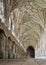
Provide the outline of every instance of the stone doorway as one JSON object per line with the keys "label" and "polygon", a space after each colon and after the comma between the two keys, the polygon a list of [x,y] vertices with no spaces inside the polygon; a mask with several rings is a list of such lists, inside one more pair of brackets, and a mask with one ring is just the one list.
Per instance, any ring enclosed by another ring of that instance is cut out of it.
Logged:
{"label": "stone doorway", "polygon": [[31,46],[30,45],[27,49],[27,58],[34,58],[35,56],[35,49]]}

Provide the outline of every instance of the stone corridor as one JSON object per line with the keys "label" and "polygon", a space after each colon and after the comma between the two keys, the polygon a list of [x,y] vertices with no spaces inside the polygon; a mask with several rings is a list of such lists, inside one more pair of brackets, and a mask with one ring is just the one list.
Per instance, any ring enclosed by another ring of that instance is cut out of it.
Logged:
{"label": "stone corridor", "polygon": [[[46,65],[46,0],[0,0],[0,65]],[[27,59],[24,59],[25,58]]]}

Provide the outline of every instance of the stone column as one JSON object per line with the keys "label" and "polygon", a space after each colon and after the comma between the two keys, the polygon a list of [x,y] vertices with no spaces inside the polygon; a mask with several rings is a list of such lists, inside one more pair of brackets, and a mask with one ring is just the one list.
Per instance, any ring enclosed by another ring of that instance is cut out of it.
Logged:
{"label": "stone column", "polygon": [[10,58],[13,59],[13,42],[11,40],[10,51]]}
{"label": "stone column", "polygon": [[19,60],[20,56],[20,52],[18,47],[17,53],[17,57]]}
{"label": "stone column", "polygon": [[16,60],[17,58],[18,52],[17,54],[18,50],[18,47],[16,45]]}
{"label": "stone column", "polygon": [[5,50],[6,38],[4,35],[3,47],[3,59],[5,59],[5,53],[6,51]]}
{"label": "stone column", "polygon": [[8,59],[8,47],[9,49],[8,44],[8,38],[6,38],[5,50],[5,58]]}
{"label": "stone column", "polygon": [[14,42],[13,49],[14,60],[15,59],[17,58],[17,46]]}
{"label": "stone column", "polygon": [[13,45],[11,38],[9,36],[8,40],[9,44],[8,42],[9,49],[8,47],[8,55],[9,59],[12,59],[12,43]]}
{"label": "stone column", "polygon": [[15,45],[15,60],[16,58],[16,43]]}

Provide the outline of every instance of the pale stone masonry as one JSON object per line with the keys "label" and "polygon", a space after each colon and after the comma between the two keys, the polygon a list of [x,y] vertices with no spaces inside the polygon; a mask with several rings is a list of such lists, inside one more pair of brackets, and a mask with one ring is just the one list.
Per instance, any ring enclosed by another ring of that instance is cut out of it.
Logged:
{"label": "pale stone masonry", "polygon": [[[40,56],[44,57],[42,56],[46,56],[46,46],[45,48],[46,42],[45,43],[46,37],[46,33],[44,33],[46,28],[46,1],[44,0],[15,0],[17,1],[13,0],[0,0],[0,39],[1,37],[0,42],[0,58],[6,59],[19,58],[24,57],[22,58],[26,57],[25,58],[29,57],[27,58],[31,57],[36,58],[38,55],[38,57]],[[43,37],[42,35],[43,33]],[[31,49],[28,49],[29,48]],[[32,49],[34,50],[31,50]]]}
{"label": "pale stone masonry", "polygon": [[[15,59],[19,57],[16,57],[20,55],[22,56],[20,56],[20,58],[23,56],[20,54],[23,54],[24,53],[25,55],[25,52],[19,43],[13,36],[6,26],[5,25],[5,24],[0,21],[0,45],[1,43],[0,52],[0,58],[5,59],[9,59],[7,58],[11,59]],[[15,49],[18,47],[18,50]],[[21,53],[19,53],[20,51]],[[10,37],[9,38],[9,36],[10,36]],[[2,40],[3,40],[3,41],[2,42]],[[19,51],[19,49],[20,49],[20,50]],[[1,57],[1,55],[2,55],[2,56]]]}

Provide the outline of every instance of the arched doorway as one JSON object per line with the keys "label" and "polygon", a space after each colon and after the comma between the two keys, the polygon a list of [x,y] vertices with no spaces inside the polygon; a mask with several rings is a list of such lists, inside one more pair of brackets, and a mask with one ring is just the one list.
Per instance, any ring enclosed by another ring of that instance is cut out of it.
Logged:
{"label": "arched doorway", "polygon": [[31,46],[30,45],[27,49],[27,58],[34,58],[35,56],[35,49]]}
{"label": "arched doorway", "polygon": [[4,43],[5,39],[5,33],[1,28],[0,30],[0,59],[3,59],[4,51],[4,45],[5,41]]}

